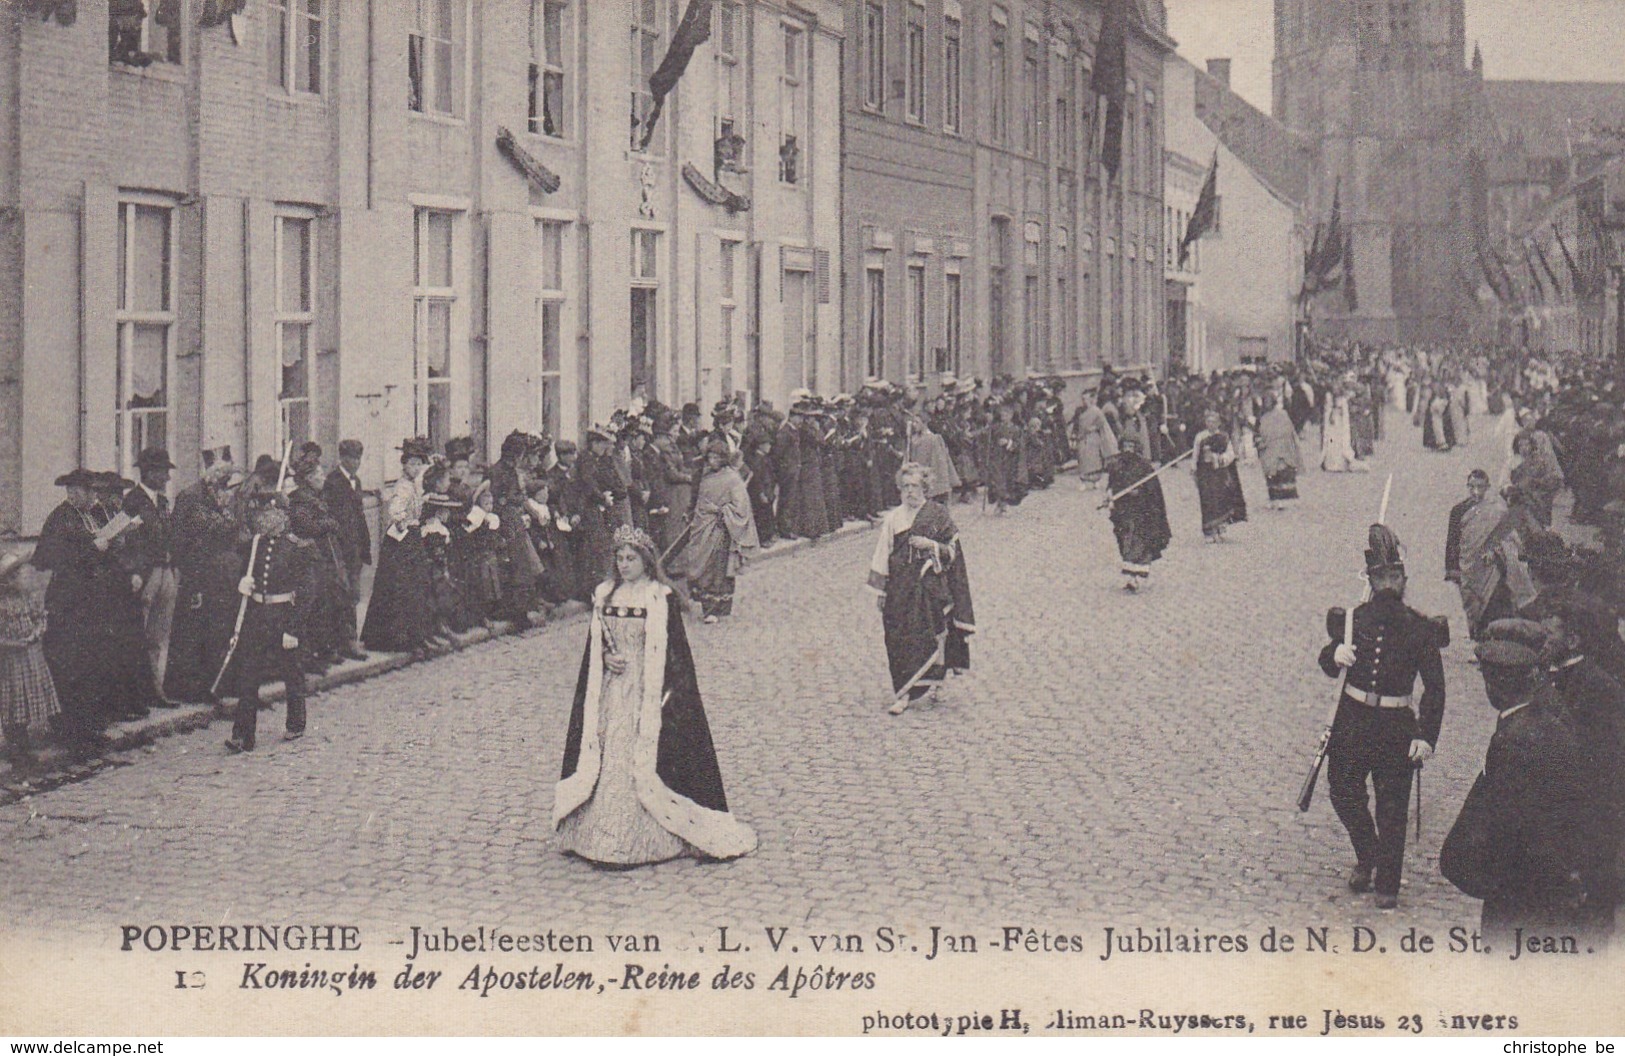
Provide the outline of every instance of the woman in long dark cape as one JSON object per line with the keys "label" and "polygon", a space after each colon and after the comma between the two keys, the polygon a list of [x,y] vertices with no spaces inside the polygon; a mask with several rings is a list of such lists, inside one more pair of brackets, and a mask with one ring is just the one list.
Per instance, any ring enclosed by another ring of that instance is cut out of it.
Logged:
{"label": "woman in long dark cape", "polygon": [[624,868],[685,857],[714,860],[740,857],[757,847],[756,833],[730,813],[682,619],[680,598],[660,575],[653,541],[640,530],[624,527],[616,532],[615,574],[595,590],[589,634],[569,721],[560,782],[556,785],[553,819],[562,850],[602,866]]}
{"label": "woman in long dark cape", "polygon": [[1247,518],[1246,505],[1236,465],[1237,455],[1228,435],[1221,430],[1219,415],[1210,411],[1207,416],[1207,428],[1196,437],[1193,445],[1196,449],[1194,474],[1199,497],[1204,534],[1212,542],[1222,541],[1224,528],[1231,524],[1245,522]]}
{"label": "woman in long dark cape", "polygon": [[894,698],[891,714],[901,714],[915,701],[935,693],[948,672],[969,669],[968,637],[976,631],[967,572],[956,526],[944,505],[924,498],[929,486],[929,471],[917,464],[908,464],[899,472],[897,478],[903,502],[883,517],[869,573],[869,586],[878,592]]}
{"label": "woman in long dark cape", "polygon": [[[1120,553],[1125,590],[1136,591],[1150,575],[1150,564],[1160,559],[1171,538],[1164,497],[1159,479],[1149,478],[1156,468],[1138,452],[1139,437],[1127,432],[1122,440],[1122,450],[1106,462],[1109,494],[1119,496],[1112,502],[1110,515]],[[1118,495],[1131,487],[1132,491]]]}
{"label": "woman in long dark cape", "polygon": [[369,650],[405,652],[422,649],[435,632],[432,599],[432,574],[420,532],[424,495],[419,480],[429,459],[431,447],[426,439],[414,438],[403,442],[401,450],[402,473],[392,492],[388,508],[389,521],[381,538],[378,564],[361,636]]}

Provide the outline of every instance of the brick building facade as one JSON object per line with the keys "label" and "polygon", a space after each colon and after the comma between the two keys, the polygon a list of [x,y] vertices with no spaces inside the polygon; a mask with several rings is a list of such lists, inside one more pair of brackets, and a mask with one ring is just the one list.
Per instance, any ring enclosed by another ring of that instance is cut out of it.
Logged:
{"label": "brick building facade", "polygon": [[686,6],[679,0],[417,0],[264,0],[226,18],[213,0],[150,0],[132,17],[128,0],[82,0],[54,19],[33,0],[0,10],[0,271],[9,285],[0,302],[0,523],[32,531],[59,498],[50,481],[73,464],[129,469],[141,446],[166,445],[189,480],[203,448],[231,445],[240,461],[295,440],[363,439],[368,481],[391,480],[401,437],[472,435],[490,455],[510,428],[544,429],[568,438],[637,394],[674,404],[736,392],[777,400],[801,385],[833,392],[839,369],[839,123],[815,117],[838,112],[842,13],[838,2],[716,2],[712,31],[644,142],[653,103],[647,81],[668,50]]}
{"label": "brick building facade", "polygon": [[1163,320],[1162,59],[1171,49],[1160,3],[1132,3],[1122,168],[1116,180],[1107,180],[1099,159],[1100,124],[1090,81],[1103,7],[1093,0],[848,0],[844,125],[845,362],[841,382],[851,388],[867,377],[934,384],[943,376],[1083,374],[1104,364],[1161,366],[1166,345]]}

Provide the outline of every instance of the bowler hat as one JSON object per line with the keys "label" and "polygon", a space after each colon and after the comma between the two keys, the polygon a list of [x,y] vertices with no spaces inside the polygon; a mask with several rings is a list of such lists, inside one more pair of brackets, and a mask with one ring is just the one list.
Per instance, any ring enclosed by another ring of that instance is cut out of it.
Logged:
{"label": "bowler hat", "polygon": [[87,488],[96,486],[97,474],[82,467],[78,467],[71,471],[56,478],[55,485],[61,487],[82,487]]}
{"label": "bowler hat", "polygon": [[154,447],[141,451],[136,460],[136,467],[140,470],[152,470],[173,469],[177,467],[171,460],[166,449]]}
{"label": "bowler hat", "polygon": [[426,462],[431,458],[433,451],[433,444],[425,437],[414,437],[403,440],[399,449],[402,461],[411,458],[416,458]]}

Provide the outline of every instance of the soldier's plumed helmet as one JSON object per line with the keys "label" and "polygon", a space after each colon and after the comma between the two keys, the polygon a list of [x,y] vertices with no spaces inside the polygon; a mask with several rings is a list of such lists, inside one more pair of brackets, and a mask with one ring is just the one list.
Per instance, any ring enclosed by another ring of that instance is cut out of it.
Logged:
{"label": "soldier's plumed helmet", "polygon": [[1548,631],[1541,623],[1523,619],[1503,619],[1492,622],[1485,630],[1484,640],[1476,646],[1475,652],[1482,665],[1502,668],[1525,669],[1536,666],[1547,646]]}
{"label": "soldier's plumed helmet", "polygon": [[1404,574],[1405,568],[1400,543],[1395,533],[1385,525],[1373,524],[1368,532],[1368,547],[1365,552],[1367,575],[1392,572]]}

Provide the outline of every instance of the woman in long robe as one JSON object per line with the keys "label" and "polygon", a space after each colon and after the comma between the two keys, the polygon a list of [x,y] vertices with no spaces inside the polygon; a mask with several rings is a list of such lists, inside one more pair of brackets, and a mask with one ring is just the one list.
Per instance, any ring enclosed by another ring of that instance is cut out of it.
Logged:
{"label": "woman in long robe", "polygon": [[746,552],[759,546],[748,489],[737,471],[729,463],[726,445],[713,441],[706,451],[706,474],[701,481],[694,506],[691,537],[682,555],[690,596],[701,604],[705,624],[716,623],[720,617],[731,615],[737,575],[744,562]]}
{"label": "woman in long robe", "polygon": [[1019,505],[1026,495],[1024,431],[1012,421],[1013,409],[1009,403],[1000,403],[996,408],[997,420],[988,429],[984,436],[983,447],[984,452],[983,465],[986,473],[987,501],[1002,515],[1009,506]]}
{"label": "woman in long robe", "polygon": [[1222,542],[1225,526],[1247,521],[1246,505],[1236,465],[1237,456],[1228,436],[1222,429],[1219,413],[1210,411],[1207,415],[1205,429],[1197,436],[1193,445],[1196,449],[1194,473],[1199,499],[1204,534],[1209,542]]}
{"label": "woman in long robe", "polygon": [[1276,397],[1269,397],[1269,407],[1260,419],[1257,444],[1259,460],[1266,484],[1270,508],[1281,509],[1298,498],[1297,477],[1303,467],[1296,431],[1289,416],[1281,407]]}
{"label": "woman in long robe", "polygon": [[1466,510],[1461,517],[1457,581],[1470,637],[1477,641],[1492,621],[1513,616],[1520,608],[1534,600],[1536,590],[1526,565],[1520,558],[1523,539],[1535,526],[1526,506],[1511,508],[1498,496],[1490,494]]}
{"label": "woman in long robe", "polygon": [[1542,430],[1528,428],[1515,439],[1514,448],[1521,460],[1512,470],[1510,476],[1511,484],[1519,489],[1528,501],[1530,508],[1543,527],[1551,527],[1554,500],[1564,484],[1564,478],[1550,436]]}
{"label": "woman in long robe", "polygon": [[1075,419],[1076,451],[1079,477],[1088,487],[1094,488],[1105,474],[1107,461],[1118,452],[1118,444],[1105,415],[1095,403],[1092,394],[1085,393]]}
{"label": "woman in long robe", "polygon": [[976,631],[966,566],[956,527],[946,506],[926,499],[931,484],[929,470],[911,462],[896,475],[902,503],[883,517],[870,567],[868,585],[877,592],[894,695],[889,714],[900,715],[915,701],[934,695],[949,671],[957,672],[969,669],[968,637]]}
{"label": "woman in long robe", "polygon": [[431,449],[426,439],[405,440],[401,449],[402,474],[391,494],[388,506],[388,520],[381,542],[378,565],[362,631],[362,642],[371,650],[390,652],[407,652],[421,649],[435,632],[432,576],[421,533],[424,494],[419,482]]}
{"label": "woman in long robe", "polygon": [[1110,459],[1107,465],[1109,494],[1117,496],[1111,506],[1110,515],[1121,558],[1125,591],[1136,592],[1148,580],[1151,564],[1160,558],[1172,539],[1161,482],[1152,475],[1156,468],[1138,451],[1139,437],[1127,432],[1123,438],[1121,451]]}
{"label": "woman in long robe", "polygon": [[555,791],[553,822],[561,850],[603,867],[622,869],[685,857],[712,860],[735,859],[756,849],[757,835],[730,812],[683,622],[681,599],[661,577],[653,541],[640,531],[625,526],[616,532],[615,573],[595,590],[589,631],[568,726],[561,776]]}
{"label": "woman in long robe", "polygon": [[1349,396],[1340,389],[1328,395],[1324,421],[1321,467],[1326,472],[1350,472],[1362,468],[1358,463],[1353,444]]}

